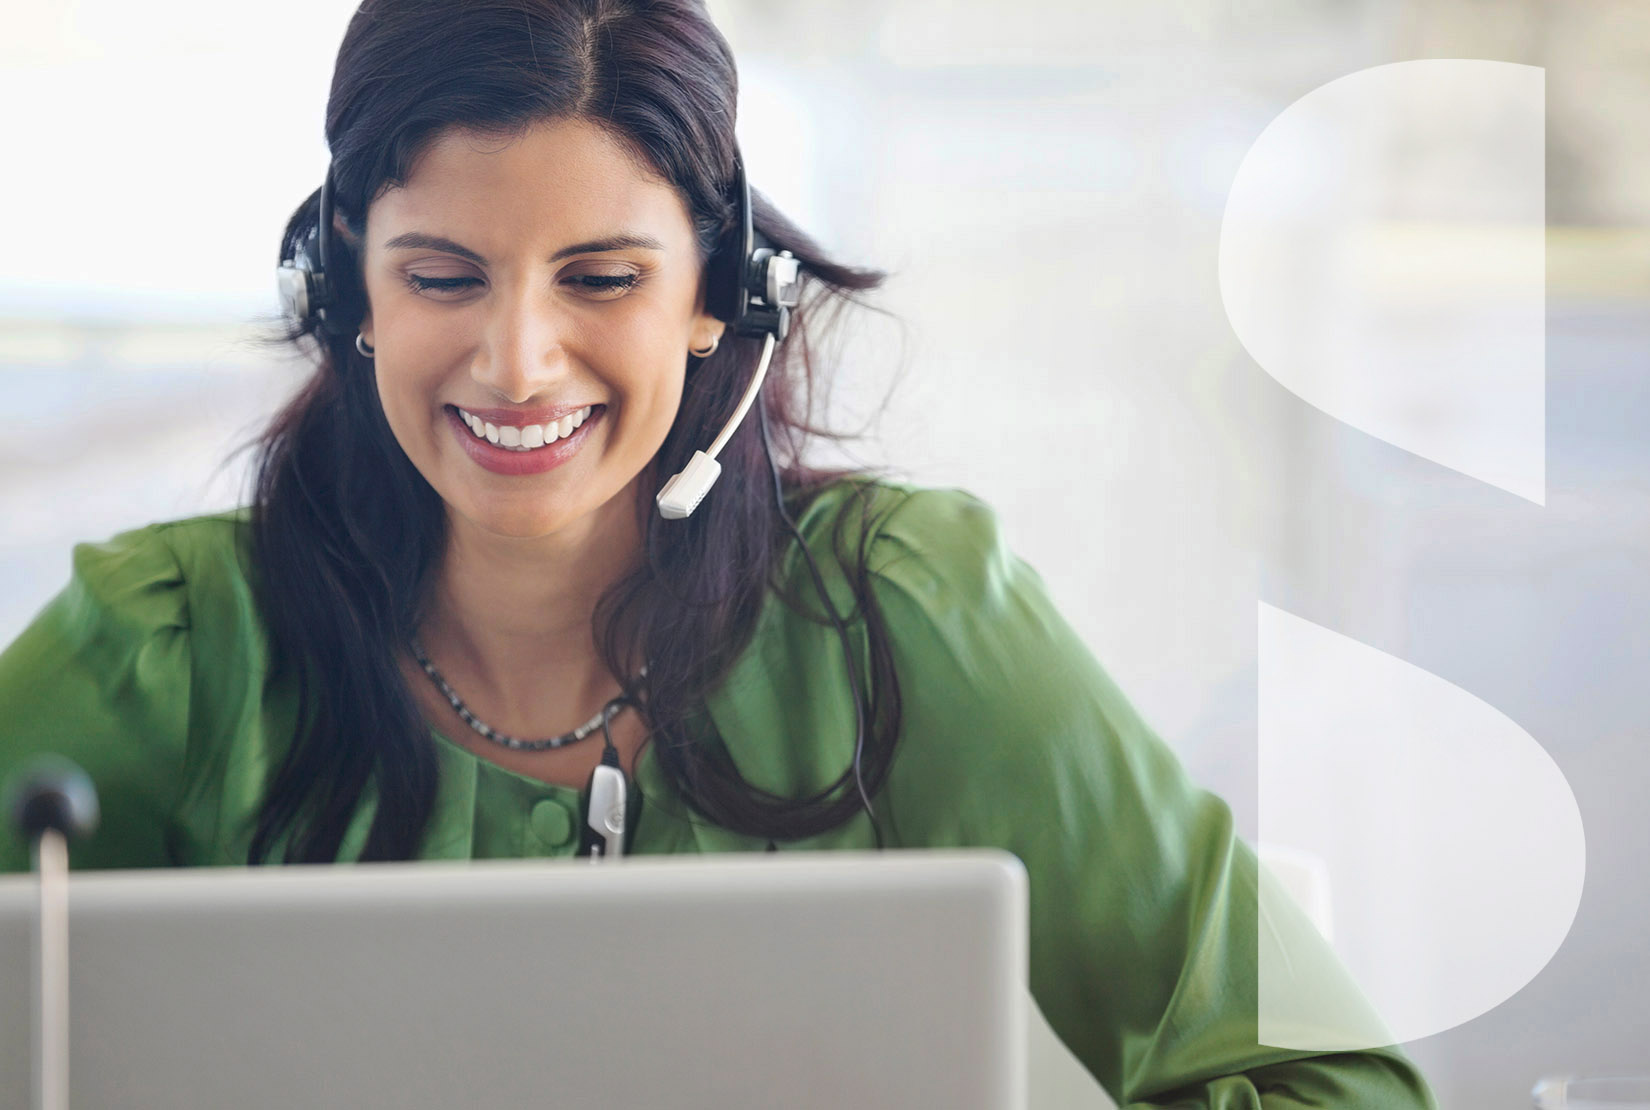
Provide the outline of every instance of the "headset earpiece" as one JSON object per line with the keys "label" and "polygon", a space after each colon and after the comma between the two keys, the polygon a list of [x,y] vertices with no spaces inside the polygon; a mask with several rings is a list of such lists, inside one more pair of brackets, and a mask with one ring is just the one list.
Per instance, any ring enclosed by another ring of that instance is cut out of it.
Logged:
{"label": "headset earpiece", "polygon": [[729,324],[734,335],[759,338],[770,333],[782,342],[788,331],[790,311],[797,303],[800,290],[800,263],[787,251],[778,251],[754,226],[751,192],[742,156],[736,152],[734,191],[738,210],[733,224],[707,266],[707,312]]}
{"label": "headset earpiece", "polygon": [[329,312],[337,306],[334,284],[329,278],[332,230],[334,216],[332,171],[330,164],[320,192],[316,224],[296,243],[292,257],[283,259],[277,271],[278,288],[283,311],[293,322],[306,323],[312,319],[331,334],[344,334],[329,317]]}

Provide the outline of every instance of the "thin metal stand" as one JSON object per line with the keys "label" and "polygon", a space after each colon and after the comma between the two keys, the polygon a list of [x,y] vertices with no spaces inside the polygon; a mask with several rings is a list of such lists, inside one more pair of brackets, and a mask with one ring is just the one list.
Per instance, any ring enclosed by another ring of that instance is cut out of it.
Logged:
{"label": "thin metal stand", "polygon": [[35,1014],[33,1076],[34,1104],[38,1110],[68,1110],[68,848],[65,836],[56,829],[44,829],[35,845],[34,859],[39,891],[34,977]]}
{"label": "thin metal stand", "polygon": [[32,1086],[35,1110],[68,1110],[69,1040],[68,904],[69,838],[90,835],[98,825],[99,809],[96,791],[89,777],[79,767],[59,756],[41,756],[8,780],[0,792],[6,819],[32,847],[38,883],[38,909],[35,938]]}

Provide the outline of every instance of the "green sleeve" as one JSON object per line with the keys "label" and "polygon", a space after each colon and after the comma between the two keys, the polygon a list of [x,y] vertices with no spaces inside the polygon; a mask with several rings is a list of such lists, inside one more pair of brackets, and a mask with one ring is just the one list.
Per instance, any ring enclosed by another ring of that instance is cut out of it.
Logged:
{"label": "green sleeve", "polygon": [[[1001,847],[1023,860],[1030,880],[1030,990],[1053,1030],[1123,1107],[1397,1109],[1436,1106],[1424,1080],[1396,1048],[1319,1055],[1257,1045],[1257,862],[1252,849],[1235,835],[1228,805],[1191,784],[1173,754],[1142,720],[1052,605],[1036,572],[1006,549],[989,508],[956,491],[915,492],[889,517],[875,548],[879,598],[894,641],[903,715],[900,748],[884,794],[902,844]],[[1307,964],[1336,969],[1339,964],[1303,917],[1288,924],[1294,943],[1316,946]]]}
{"label": "green sleeve", "polygon": [[[95,834],[70,846],[75,869],[162,866],[172,862],[166,831],[179,796],[189,717],[191,666],[186,592],[177,561],[155,528],[130,531],[102,544],[80,544],[74,549],[71,581],[0,656],[0,780],[5,780],[36,755],[53,752],[74,761],[91,777],[99,796],[101,819]],[[0,872],[27,870],[31,865],[28,847],[8,823],[0,832]]]}

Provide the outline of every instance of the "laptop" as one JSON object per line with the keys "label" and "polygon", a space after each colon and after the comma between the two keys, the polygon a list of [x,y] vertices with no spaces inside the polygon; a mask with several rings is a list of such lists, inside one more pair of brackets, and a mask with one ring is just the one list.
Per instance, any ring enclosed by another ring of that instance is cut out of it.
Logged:
{"label": "laptop", "polygon": [[[70,1097],[77,1110],[364,1108],[581,1107],[693,1110],[946,1107],[950,1110],[1014,1110],[1024,1105],[1026,1082],[1027,879],[1018,859],[1001,851],[973,850],[634,857],[601,866],[582,859],[73,873],[69,883]],[[32,875],[0,877],[0,1108],[29,1106],[35,887]]]}

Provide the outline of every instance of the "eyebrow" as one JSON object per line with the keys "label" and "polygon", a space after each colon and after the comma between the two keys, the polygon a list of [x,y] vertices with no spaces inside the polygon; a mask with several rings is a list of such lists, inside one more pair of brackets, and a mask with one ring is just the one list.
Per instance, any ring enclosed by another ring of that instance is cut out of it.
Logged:
{"label": "eyebrow", "polygon": [[[636,233],[620,233],[562,248],[550,258],[551,263],[576,254],[600,253],[629,249],[664,250],[663,244],[652,236]],[[445,237],[409,232],[386,241],[385,249],[430,249],[452,254],[483,266],[488,265],[487,260],[477,253]]]}

